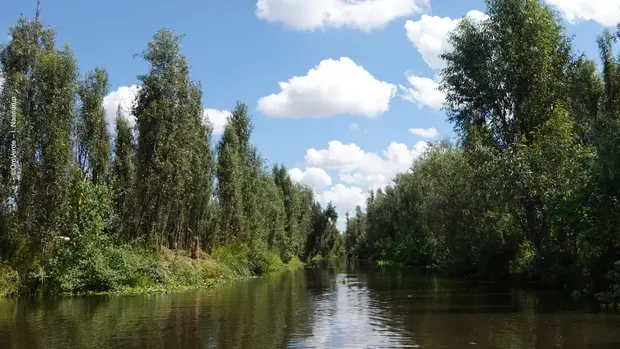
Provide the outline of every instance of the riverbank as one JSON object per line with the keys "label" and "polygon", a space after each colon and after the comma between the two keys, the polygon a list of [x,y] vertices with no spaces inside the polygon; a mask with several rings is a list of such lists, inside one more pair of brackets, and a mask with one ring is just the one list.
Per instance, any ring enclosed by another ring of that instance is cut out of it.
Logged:
{"label": "riverbank", "polygon": [[24,295],[104,295],[108,294],[123,295],[131,295],[151,293],[165,293],[215,287],[224,283],[272,273],[301,268],[305,265],[296,257],[286,263],[282,261],[277,253],[271,252],[256,253],[244,246],[224,246],[214,249],[210,255],[199,250],[195,259],[190,258],[186,250],[172,250],[162,247],[160,252],[148,253],[137,249],[119,248],[113,251],[99,251],[100,255],[96,255],[87,260],[79,259],[69,266],[62,263],[52,263],[44,269],[20,273],[5,264],[0,266],[0,297],[14,297]]}

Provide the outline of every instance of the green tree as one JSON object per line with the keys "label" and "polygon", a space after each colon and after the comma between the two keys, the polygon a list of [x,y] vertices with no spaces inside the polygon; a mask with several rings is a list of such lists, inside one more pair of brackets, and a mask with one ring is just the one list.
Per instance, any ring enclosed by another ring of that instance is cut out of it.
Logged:
{"label": "green tree", "polygon": [[467,142],[472,127],[488,129],[492,144],[503,149],[547,120],[556,101],[566,101],[569,78],[567,73],[571,60],[571,45],[556,14],[538,0],[487,0],[488,19],[481,21],[467,18],[459,23],[449,40],[455,50],[442,54],[448,65],[442,71],[441,89],[447,94],[445,107],[449,121],[453,122],[456,129]]}
{"label": "green tree", "polygon": [[[138,216],[136,220],[138,234],[154,242],[156,246],[166,239],[170,248],[176,248],[178,242],[187,243],[187,236],[195,234],[190,227],[190,217],[201,220],[205,209],[198,209],[199,213],[191,213],[191,205],[197,201],[187,199],[186,195],[201,177],[195,178],[193,166],[202,163],[206,164],[207,155],[197,154],[205,151],[206,133],[201,125],[203,114],[200,100],[201,96],[200,85],[190,79],[188,65],[185,58],[180,52],[182,37],[165,28],[155,32],[153,39],[142,53],[142,57],[150,64],[149,72],[138,77],[143,85],[139,91],[133,113],[136,117],[138,137],[136,164],[136,194],[139,199],[136,206]],[[210,171],[204,166],[200,166],[201,171]],[[205,186],[201,184],[201,190],[207,190]]]}
{"label": "green tree", "polygon": [[61,234],[60,228],[63,220],[69,174],[68,168],[72,167],[71,133],[73,125],[75,94],[77,82],[77,69],[73,53],[67,44],[62,50],[56,49],[54,30],[44,27],[38,19],[32,20],[21,18],[15,26],[10,29],[11,41],[1,51],[0,58],[3,74],[6,79],[3,94],[13,94],[17,101],[16,149],[19,161],[18,167],[19,177],[16,200],[19,225],[18,230],[23,234],[27,234],[34,255],[43,258],[53,252],[55,238]]}
{"label": "green tree", "polygon": [[91,179],[94,183],[101,183],[107,181],[108,170],[110,158],[110,138],[107,129],[107,122],[105,118],[105,111],[103,107],[103,98],[108,94],[108,74],[103,68],[98,68],[86,75],[85,79],[80,84],[78,91],[81,102],[81,106],[77,124],[77,154],[78,164],[87,177]]}
{"label": "green tree", "polygon": [[[122,114],[120,106],[117,111],[116,124],[116,132],[114,152],[114,158],[111,173],[112,176],[111,183],[113,190],[115,211],[118,219],[117,228],[120,233],[129,234],[125,229],[131,226],[128,220],[131,218],[132,206],[131,194],[134,187],[135,166],[134,162],[135,148],[132,130],[127,119]],[[124,235],[127,237],[136,237]]]}
{"label": "green tree", "polygon": [[219,203],[221,207],[220,224],[219,228],[220,232],[219,243],[223,243],[230,242],[236,239],[243,239],[246,233],[244,230],[244,218],[245,220],[242,191],[243,189],[242,165],[241,156],[239,153],[239,142],[237,134],[234,127],[229,123],[225,129],[217,149],[218,158],[217,177],[218,193]]}

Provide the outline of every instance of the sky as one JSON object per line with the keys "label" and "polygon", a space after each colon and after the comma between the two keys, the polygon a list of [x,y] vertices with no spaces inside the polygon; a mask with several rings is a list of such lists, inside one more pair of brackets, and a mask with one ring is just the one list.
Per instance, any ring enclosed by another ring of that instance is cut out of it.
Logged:
{"label": "sky", "polygon": [[[213,124],[216,137],[221,134],[230,111],[238,100],[247,103],[255,127],[251,140],[269,162],[286,165],[293,180],[312,186],[320,203],[334,202],[340,217],[338,227],[343,228],[345,213],[365,204],[369,190],[385,187],[396,173],[408,170],[430,141],[454,137],[453,129],[441,108],[443,96],[437,89],[437,75],[445,63],[439,58],[439,53],[451,49],[445,38],[464,15],[483,20],[486,7],[483,0],[179,0],[109,0],[102,2],[75,0],[41,0],[41,20],[56,28],[59,46],[68,41],[75,53],[82,74],[99,66],[105,67],[110,75],[110,93],[104,100],[111,131],[118,103],[128,110],[137,87],[137,75],[147,72],[147,63],[133,55],[141,52],[157,30],[165,26],[184,36],[183,51],[190,65],[192,78],[202,83],[205,117]],[[605,29],[613,30],[620,19],[620,0],[545,0],[562,16],[567,34],[573,36],[574,48],[593,58],[598,58],[596,38]],[[34,17],[37,0],[3,0],[0,16],[0,43],[8,42],[8,29],[22,15]]]}

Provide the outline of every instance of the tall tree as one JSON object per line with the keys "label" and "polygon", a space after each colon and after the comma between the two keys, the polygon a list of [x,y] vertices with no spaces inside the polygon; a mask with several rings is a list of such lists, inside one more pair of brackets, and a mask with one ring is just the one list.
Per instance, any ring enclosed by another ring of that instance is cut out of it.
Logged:
{"label": "tall tree", "polygon": [[[211,145],[212,135],[212,124],[202,118],[193,118],[188,124],[189,128],[186,131],[193,146],[190,153],[190,178],[185,188],[186,192],[188,217],[188,233],[186,234],[184,244],[187,246],[192,238],[199,237],[206,243],[210,238],[207,233],[213,233],[209,228],[209,221],[213,219],[213,215],[212,210],[214,203],[213,197],[214,193],[214,181],[216,170],[215,159],[215,155]],[[198,84],[191,89],[191,115],[203,115],[201,103],[201,91]]]}
{"label": "tall tree", "polygon": [[217,178],[219,203],[221,207],[220,222],[220,236],[218,239],[220,243],[230,242],[236,239],[246,240],[244,221],[245,217],[244,213],[243,198],[242,190],[243,190],[242,156],[239,152],[239,141],[234,126],[229,123],[226,127],[217,148],[218,157]]}
{"label": "tall tree", "polygon": [[118,231],[125,234],[131,233],[124,230],[130,226],[128,221],[131,217],[131,206],[132,202],[131,198],[132,190],[134,186],[135,167],[134,160],[134,143],[132,130],[127,119],[122,115],[122,111],[119,105],[116,120],[116,132],[114,152],[114,158],[111,172],[111,183],[114,195],[115,211],[118,218]]}
{"label": "tall tree", "polygon": [[72,160],[71,155],[71,135],[77,78],[77,70],[73,53],[67,44],[62,50],[55,49],[55,32],[49,28],[44,28],[38,19],[32,20],[21,18],[16,25],[10,29],[11,41],[0,53],[0,62],[6,79],[4,93],[15,93],[17,114],[15,151],[18,155],[19,180],[17,198],[18,214],[21,232],[28,232],[32,247],[36,254],[47,255],[52,251],[54,237],[59,234],[63,218],[66,194]]}
{"label": "tall tree", "polygon": [[441,55],[448,65],[441,71],[442,79],[440,87],[446,94],[445,109],[451,122],[467,143],[472,127],[487,129],[493,144],[503,150],[547,120],[556,101],[566,101],[569,80],[567,72],[571,61],[571,45],[556,14],[538,0],[486,0],[488,8],[488,18],[482,21],[468,17],[459,24],[449,39],[454,49]]}
{"label": "tall tree", "polygon": [[246,235],[245,237],[247,241],[252,238],[250,235],[258,230],[263,228],[261,225],[262,217],[258,216],[260,202],[258,192],[261,189],[256,186],[256,178],[258,178],[263,170],[264,161],[260,156],[257,149],[252,145],[250,140],[253,129],[253,125],[246,106],[243,102],[238,102],[231,114],[229,123],[236,133],[237,145],[237,152],[240,166],[239,179],[242,187],[241,191],[243,198],[242,205],[243,213],[245,218],[242,223],[244,227],[242,229]]}
{"label": "tall tree", "polygon": [[157,246],[166,239],[170,248],[175,248],[179,241],[186,241],[180,237],[189,234],[189,203],[193,201],[184,197],[192,183],[192,161],[197,157],[196,152],[204,152],[204,132],[198,132],[203,113],[200,104],[200,85],[189,79],[189,69],[185,58],[181,53],[181,37],[166,29],[161,29],[155,33],[153,39],[142,53],[142,57],[150,64],[149,72],[138,77],[143,85],[138,94],[133,112],[137,121],[138,140],[136,169],[137,173],[136,183],[138,202],[136,206],[138,214],[136,230],[139,234],[154,241]]}
{"label": "tall tree", "polygon": [[85,78],[80,84],[78,91],[81,102],[81,107],[77,124],[78,130],[77,148],[78,156],[78,163],[88,179],[89,178],[96,184],[106,181],[109,164],[110,154],[110,139],[107,128],[107,123],[103,106],[103,98],[108,94],[108,74],[103,68],[97,68],[92,72],[88,73]]}
{"label": "tall tree", "polygon": [[[285,167],[284,166],[274,165],[272,172],[276,185],[280,188],[282,194],[282,198],[286,216],[285,221],[285,228],[287,239],[292,246],[296,245],[296,239],[299,234],[299,230],[300,202],[299,192],[289,176]],[[295,251],[296,247],[292,247]]]}

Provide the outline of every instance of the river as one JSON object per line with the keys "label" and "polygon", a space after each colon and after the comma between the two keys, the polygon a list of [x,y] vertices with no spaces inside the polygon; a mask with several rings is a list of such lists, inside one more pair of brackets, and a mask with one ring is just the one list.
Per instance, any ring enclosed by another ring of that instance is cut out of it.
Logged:
{"label": "river", "polygon": [[431,276],[416,276],[401,268],[352,266],[342,262],[330,262],[317,267],[231,283],[213,289],[190,292],[133,296],[90,296],[86,297],[0,300],[0,349],[80,349],[85,348],[120,349],[143,349],[254,348],[259,349],[292,348],[501,348],[522,349],[576,348],[620,349],[620,316],[610,312],[596,311],[596,307],[572,301],[555,292],[537,292],[512,288],[492,283],[477,283],[443,279]]}

